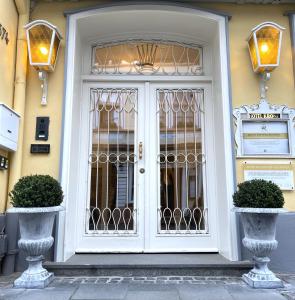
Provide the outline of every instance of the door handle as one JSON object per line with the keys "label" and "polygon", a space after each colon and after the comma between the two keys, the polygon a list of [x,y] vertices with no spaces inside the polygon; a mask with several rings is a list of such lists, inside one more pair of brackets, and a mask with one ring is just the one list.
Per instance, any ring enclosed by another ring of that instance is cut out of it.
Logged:
{"label": "door handle", "polygon": [[143,157],[143,144],[141,141],[139,144],[139,159],[141,160]]}

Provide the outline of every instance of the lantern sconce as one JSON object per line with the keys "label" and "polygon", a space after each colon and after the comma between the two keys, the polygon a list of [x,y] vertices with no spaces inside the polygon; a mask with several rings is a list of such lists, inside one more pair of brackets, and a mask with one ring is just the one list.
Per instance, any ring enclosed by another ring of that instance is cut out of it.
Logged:
{"label": "lantern sconce", "polygon": [[266,83],[270,78],[270,74],[278,65],[279,67],[282,36],[284,28],[277,24],[273,22],[265,22],[260,24],[252,29],[250,37],[248,39],[248,46],[250,54],[253,70],[256,73],[260,74],[260,95],[261,99],[266,99],[266,93],[268,88]]}
{"label": "lantern sconce", "polygon": [[38,72],[38,77],[42,82],[41,86],[42,90],[42,94],[41,105],[47,105],[47,96],[48,76],[48,72],[53,72],[55,68],[56,63],[60,44],[62,37],[57,27],[46,21],[42,20],[36,20],[24,26],[26,32],[28,49],[29,59],[30,65],[34,67]]}

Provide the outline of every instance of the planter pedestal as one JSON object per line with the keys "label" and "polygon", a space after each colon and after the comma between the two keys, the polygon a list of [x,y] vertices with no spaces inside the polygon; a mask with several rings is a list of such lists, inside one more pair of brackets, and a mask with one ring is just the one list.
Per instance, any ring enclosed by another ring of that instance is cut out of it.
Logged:
{"label": "planter pedestal", "polygon": [[44,288],[52,281],[54,277],[53,273],[49,273],[42,265],[42,262],[44,258],[41,254],[41,256],[33,257],[28,256],[26,259],[27,260],[29,264],[28,269],[23,272],[21,276],[14,281],[14,287],[19,288]]}
{"label": "planter pedestal", "polygon": [[235,208],[235,212],[241,213],[241,217],[245,235],[243,241],[243,245],[253,254],[254,268],[248,273],[243,275],[243,280],[250,286],[254,288],[279,288],[283,287],[282,281],[278,278],[275,275],[268,267],[268,263],[270,262],[269,256],[271,252],[277,248],[278,243],[275,239],[276,225],[278,214],[286,212],[284,209],[260,208]]}
{"label": "planter pedestal", "polygon": [[254,288],[279,288],[283,287],[283,284],[281,280],[275,276],[275,274],[270,270],[269,269],[267,265],[270,261],[271,260],[267,257],[259,257],[253,256],[254,266],[254,267],[249,273],[245,274],[243,274],[242,278],[248,285]]}
{"label": "planter pedestal", "polygon": [[29,265],[27,270],[24,271],[20,277],[15,280],[14,287],[19,288],[27,288],[31,289],[38,288],[44,288],[52,281],[54,277],[53,273],[49,273],[42,265],[42,261],[44,260],[44,254],[50,249],[53,244],[54,240],[52,236],[52,232],[55,216],[58,211],[62,210],[62,207],[59,206],[55,207],[33,208],[13,208],[8,211],[20,214],[19,215],[20,233],[21,237],[18,243],[19,248],[24,251],[28,255],[26,259]]}

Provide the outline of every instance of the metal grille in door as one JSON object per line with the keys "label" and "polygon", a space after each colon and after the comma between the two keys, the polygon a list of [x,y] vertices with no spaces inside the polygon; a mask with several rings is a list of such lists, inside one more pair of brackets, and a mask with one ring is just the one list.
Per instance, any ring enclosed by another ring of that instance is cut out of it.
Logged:
{"label": "metal grille in door", "polygon": [[97,234],[127,234],[136,232],[136,199],[134,167],[137,161],[137,157],[135,153],[137,114],[137,109],[138,93],[137,89],[91,89],[91,107],[90,111],[92,128],[92,147],[89,161],[91,173],[89,203],[87,208],[88,216],[86,224],[86,232]]}
{"label": "metal grille in door", "polygon": [[205,156],[203,152],[203,113],[203,97],[204,93],[203,89],[157,89],[157,97],[158,139],[159,143],[157,160],[159,164],[160,174],[160,198],[158,210],[158,232],[168,234],[193,234],[208,233],[207,217],[208,213],[204,193],[204,178],[203,174],[204,170]]}

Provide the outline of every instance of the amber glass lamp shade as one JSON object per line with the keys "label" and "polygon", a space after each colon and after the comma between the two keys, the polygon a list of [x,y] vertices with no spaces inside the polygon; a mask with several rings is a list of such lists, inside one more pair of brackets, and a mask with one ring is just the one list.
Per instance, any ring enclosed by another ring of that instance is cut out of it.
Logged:
{"label": "amber glass lamp shade", "polygon": [[61,39],[62,39],[61,35],[56,27],[50,23],[46,21],[42,20],[37,20],[30,23],[25,26],[27,38],[29,59],[30,61],[30,65],[34,66],[37,70],[50,72],[54,70],[56,63]]}
{"label": "amber glass lamp shade", "polygon": [[248,46],[252,63],[252,66],[255,73],[271,72],[279,65],[282,35],[284,28],[277,24],[272,22],[265,22],[253,28],[250,36],[248,40]]}

